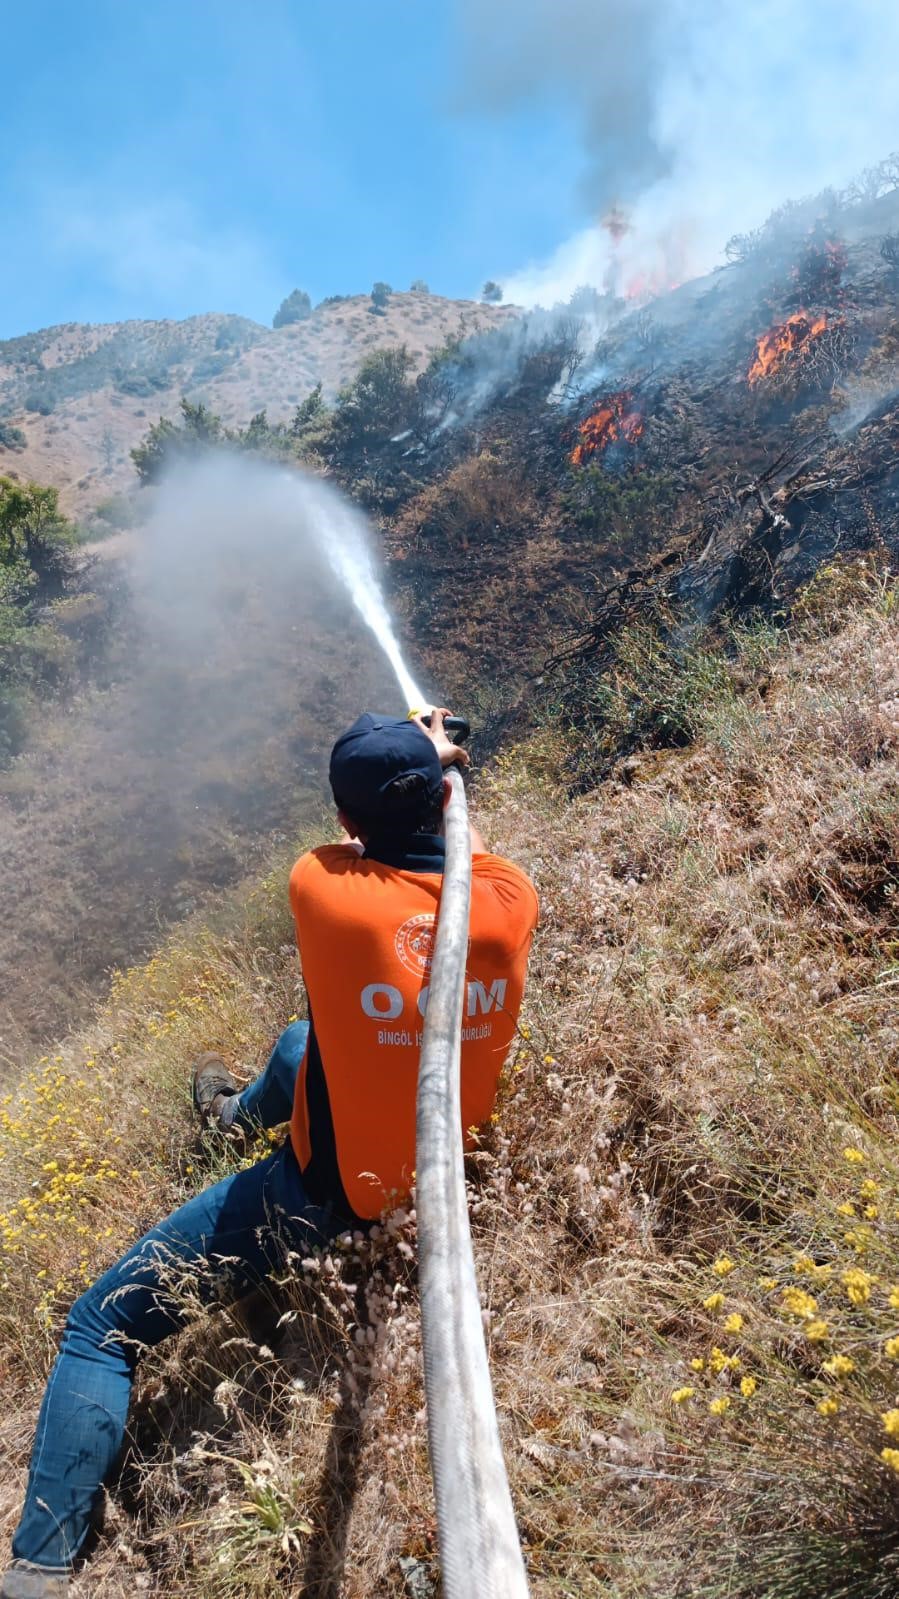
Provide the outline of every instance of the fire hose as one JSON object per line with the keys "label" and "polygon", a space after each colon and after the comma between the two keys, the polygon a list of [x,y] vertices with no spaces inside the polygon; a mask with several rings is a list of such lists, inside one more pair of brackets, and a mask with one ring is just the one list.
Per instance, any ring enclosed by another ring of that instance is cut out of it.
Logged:
{"label": "fire hose", "polygon": [[471,851],[466,799],[460,772],[450,767],[451,796],[446,812],[446,855],[420,1061],[417,1100],[416,1204],[419,1248],[419,1273],[429,1449],[435,1492],[443,1599],[527,1599],[528,1586],[497,1424],[472,1247],[464,1178],[460,1091],[461,1044],[471,885]]}

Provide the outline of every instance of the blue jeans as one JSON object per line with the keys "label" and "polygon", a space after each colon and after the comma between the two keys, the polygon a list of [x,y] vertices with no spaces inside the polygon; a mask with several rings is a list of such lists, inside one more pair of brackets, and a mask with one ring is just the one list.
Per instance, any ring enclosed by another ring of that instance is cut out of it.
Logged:
{"label": "blue jeans", "polygon": [[[300,1171],[289,1140],[276,1152],[197,1195],[144,1237],[80,1297],[71,1310],[41,1408],[22,1517],[13,1542],[13,1556],[46,1568],[68,1568],[86,1537],[100,1488],[118,1457],[123,1439],[134,1370],[140,1349],[154,1346],[184,1325],[188,1314],[170,1285],[187,1268],[228,1259],[218,1270],[200,1270],[191,1282],[204,1299],[240,1297],[284,1264],[286,1249],[307,1251],[345,1229],[347,1220],[311,1202],[304,1189]],[[277,1126],[290,1118],[297,1074],[306,1044],[309,1024],[297,1022],[282,1032],[264,1072],[241,1094],[234,1124],[245,1128]]]}

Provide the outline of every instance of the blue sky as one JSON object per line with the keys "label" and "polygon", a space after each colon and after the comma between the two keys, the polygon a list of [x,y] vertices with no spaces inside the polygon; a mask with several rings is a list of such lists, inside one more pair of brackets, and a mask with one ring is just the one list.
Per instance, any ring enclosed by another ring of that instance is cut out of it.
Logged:
{"label": "blue sky", "polygon": [[[298,285],[316,300],[332,292],[366,292],[377,278],[403,289],[420,276],[439,294],[475,296],[487,276],[500,277],[515,302],[553,304],[584,282],[618,289],[635,280],[665,285],[711,267],[730,233],[757,225],[780,202],[838,184],[899,146],[899,4],[891,0],[651,0],[328,0],[8,0],[0,34],[8,69],[0,102],[0,338],[57,322],[181,316],[212,310],[239,312],[267,323],[283,296]],[[620,202],[628,207],[630,230],[614,247],[600,218]]]}
{"label": "blue sky", "polygon": [[0,337],[59,322],[183,316],[207,310],[237,311],[267,323],[282,296],[297,285],[313,295],[365,291],[380,277],[400,289],[422,276],[436,293],[476,294],[485,277],[546,254],[585,219],[578,181],[582,157],[576,129],[560,95],[486,116],[466,101],[459,17],[453,0],[381,0],[380,4],[302,0],[34,0],[3,10],[3,50],[9,63],[0,110],[0,203],[4,220],[0,267]]}

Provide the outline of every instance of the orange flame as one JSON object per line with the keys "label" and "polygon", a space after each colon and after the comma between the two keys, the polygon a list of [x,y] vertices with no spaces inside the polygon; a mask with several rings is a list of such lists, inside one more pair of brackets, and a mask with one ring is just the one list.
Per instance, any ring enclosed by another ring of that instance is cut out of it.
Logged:
{"label": "orange flame", "polygon": [[644,432],[644,417],[633,404],[632,397],[628,391],[623,391],[611,397],[579,426],[580,441],[571,453],[570,459],[573,465],[580,465],[598,450],[605,450],[608,445],[616,441],[623,441],[633,446]]}
{"label": "orange flame", "polygon": [[680,280],[673,278],[662,268],[653,270],[636,272],[626,282],[622,290],[623,298],[632,301],[644,302],[675,290],[680,286]]}
{"label": "orange flame", "polygon": [[750,386],[756,386],[762,379],[769,378],[783,367],[786,362],[810,340],[819,336],[828,326],[826,314],[822,313],[815,316],[803,309],[791,314],[785,322],[769,330],[758,339],[756,356],[749,370],[748,379]]}

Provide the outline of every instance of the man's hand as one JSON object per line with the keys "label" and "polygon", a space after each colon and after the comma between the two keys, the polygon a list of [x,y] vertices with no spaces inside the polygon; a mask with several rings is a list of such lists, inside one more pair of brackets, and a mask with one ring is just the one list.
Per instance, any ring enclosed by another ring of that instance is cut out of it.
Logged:
{"label": "man's hand", "polygon": [[444,729],[444,718],[452,713],[446,708],[434,708],[431,713],[429,727],[419,715],[412,719],[435,744],[443,769],[455,763],[466,769],[470,764],[470,756],[468,752],[449,738]]}

